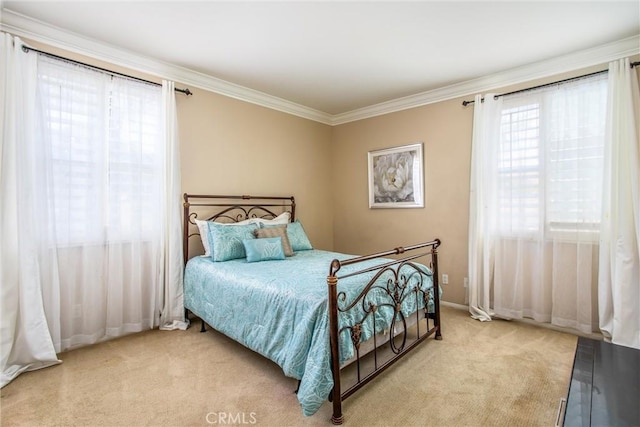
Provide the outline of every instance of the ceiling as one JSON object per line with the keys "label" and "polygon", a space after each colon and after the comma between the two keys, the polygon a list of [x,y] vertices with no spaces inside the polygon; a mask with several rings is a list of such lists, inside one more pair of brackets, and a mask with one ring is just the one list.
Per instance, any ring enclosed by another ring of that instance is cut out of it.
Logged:
{"label": "ceiling", "polygon": [[640,1],[582,1],[471,1],[354,2],[212,1],[75,1],[4,1],[4,12],[15,12],[85,37],[147,57],[191,70],[331,115],[336,115],[558,57],[640,34]]}

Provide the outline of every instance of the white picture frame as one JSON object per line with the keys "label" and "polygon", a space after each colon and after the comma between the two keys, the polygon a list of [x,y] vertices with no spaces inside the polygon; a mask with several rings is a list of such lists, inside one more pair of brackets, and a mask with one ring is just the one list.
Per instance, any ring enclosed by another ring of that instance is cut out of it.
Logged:
{"label": "white picture frame", "polygon": [[423,142],[408,145],[372,151],[368,151],[369,204],[369,208],[424,208],[424,182],[423,159]]}

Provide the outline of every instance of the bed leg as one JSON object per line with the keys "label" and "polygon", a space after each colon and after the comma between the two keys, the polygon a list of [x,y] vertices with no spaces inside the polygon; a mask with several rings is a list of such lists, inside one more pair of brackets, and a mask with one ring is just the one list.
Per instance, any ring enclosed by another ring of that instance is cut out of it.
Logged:
{"label": "bed leg", "polygon": [[437,246],[434,246],[432,250],[432,256],[434,279],[434,283],[433,287],[434,293],[434,320],[436,328],[435,336],[435,340],[442,340],[440,314],[439,279],[438,259],[438,255]]}
{"label": "bed leg", "polygon": [[334,415],[332,415],[331,421],[333,425],[342,425],[344,420],[343,416],[341,414],[338,418]]}
{"label": "bed leg", "polygon": [[339,347],[337,303],[337,279],[333,273],[327,279],[328,286],[329,318],[330,341],[332,370],[334,386],[331,392],[332,397],[333,413],[331,419],[332,424],[337,425],[341,425],[344,420],[341,407],[342,401],[340,380]]}
{"label": "bed leg", "polygon": [[332,389],[330,396],[332,395],[332,398],[328,399],[333,403],[333,413],[331,419],[331,423],[334,425],[342,425],[344,420],[341,408],[342,399],[339,393],[336,394]]}
{"label": "bed leg", "polygon": [[206,332],[205,325],[205,324],[204,320],[201,320],[201,327],[200,331],[201,333]]}

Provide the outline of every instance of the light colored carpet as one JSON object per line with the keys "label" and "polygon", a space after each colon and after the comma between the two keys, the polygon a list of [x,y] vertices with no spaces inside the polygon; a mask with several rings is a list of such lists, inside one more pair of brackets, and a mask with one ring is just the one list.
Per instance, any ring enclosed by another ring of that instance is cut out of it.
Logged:
{"label": "light colored carpet", "polygon": [[[216,332],[199,333],[199,322],[186,331],[150,331],[61,354],[63,364],[22,375],[0,391],[1,426],[195,426],[239,424],[263,426],[310,426],[330,424],[331,405],[328,401],[312,417],[304,417],[294,394],[296,380],[285,377],[278,366]],[[554,424],[559,400],[567,394],[577,336],[516,322],[498,321],[483,323],[471,319],[467,312],[448,307],[442,307],[443,341],[429,340],[343,403],[345,425],[420,426],[550,426]]]}

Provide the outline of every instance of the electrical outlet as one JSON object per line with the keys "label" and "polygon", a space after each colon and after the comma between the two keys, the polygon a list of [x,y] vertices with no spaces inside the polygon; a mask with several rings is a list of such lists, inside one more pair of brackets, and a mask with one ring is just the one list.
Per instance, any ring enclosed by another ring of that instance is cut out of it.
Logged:
{"label": "electrical outlet", "polygon": [[445,285],[449,283],[448,280],[448,274],[442,274],[442,284]]}

